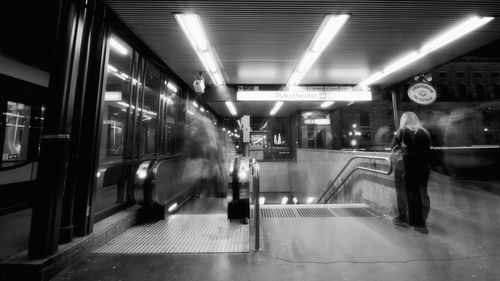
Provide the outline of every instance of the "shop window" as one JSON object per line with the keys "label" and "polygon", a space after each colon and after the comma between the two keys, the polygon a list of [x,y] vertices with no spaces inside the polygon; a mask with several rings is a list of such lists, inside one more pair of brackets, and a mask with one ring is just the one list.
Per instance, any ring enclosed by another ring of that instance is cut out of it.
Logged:
{"label": "shop window", "polygon": [[465,76],[465,72],[458,72],[457,71],[456,76],[460,78],[464,78]]}
{"label": "shop window", "polygon": [[5,128],[2,159],[3,166],[7,166],[27,160],[29,141],[31,111],[31,107],[25,104],[8,101],[7,104],[7,110],[3,113],[5,117]]}
{"label": "shop window", "polygon": [[439,96],[441,100],[445,100],[449,99],[449,88],[447,84],[446,83],[443,83],[439,84],[438,96]]}
{"label": "shop window", "polygon": [[485,98],[485,90],[483,85],[479,83],[475,85],[476,97],[477,100],[484,100]]}
{"label": "shop window", "polygon": [[458,91],[459,99],[464,100],[467,96],[467,89],[465,84],[461,83],[458,86]]}
{"label": "shop window", "polygon": [[360,114],[360,126],[370,126],[370,117],[368,112],[366,111],[362,111]]}
{"label": "shop window", "polygon": [[495,99],[496,99],[500,98],[500,84],[495,84],[494,87],[494,91]]}

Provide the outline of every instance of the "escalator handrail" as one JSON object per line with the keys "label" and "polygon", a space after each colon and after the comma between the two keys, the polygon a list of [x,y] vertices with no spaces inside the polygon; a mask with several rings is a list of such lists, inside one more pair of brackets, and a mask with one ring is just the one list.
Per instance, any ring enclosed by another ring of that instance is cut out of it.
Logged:
{"label": "escalator handrail", "polygon": [[316,204],[320,204],[325,196],[327,195],[334,186],[336,181],[338,180],[343,173],[348,167],[351,162],[356,159],[362,159],[377,160],[384,161],[388,163],[388,170],[384,171],[385,170],[380,170],[368,168],[360,166],[357,166],[351,170],[332,193],[332,195],[328,197],[329,198],[323,202],[328,202],[340,189],[354,171],[358,170],[362,170],[375,173],[387,175],[391,174],[393,169],[392,164],[389,158],[390,157],[375,156],[357,155],[350,158],[337,175],[334,180],[330,182],[330,183],[324,192],[318,200]]}
{"label": "escalator handrail", "polygon": [[[162,163],[185,157],[185,154],[173,154],[171,155],[162,155],[150,160],[145,160],[138,163],[144,163],[149,162],[145,178],[138,180],[137,177],[137,171],[134,181],[134,197],[136,202],[140,205],[165,205],[159,201],[156,195],[155,188],[156,190],[156,181],[158,168]],[[136,170],[138,169],[140,165],[138,165]]]}

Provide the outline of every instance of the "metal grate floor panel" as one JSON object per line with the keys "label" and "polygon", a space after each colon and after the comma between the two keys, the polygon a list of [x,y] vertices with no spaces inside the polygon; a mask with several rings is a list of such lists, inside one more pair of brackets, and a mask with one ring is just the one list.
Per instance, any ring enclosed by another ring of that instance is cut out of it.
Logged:
{"label": "metal grate floor panel", "polygon": [[180,253],[214,253],[249,252],[249,229],[248,225],[244,225],[237,221],[229,221],[226,214],[211,214],[209,215],[171,215],[164,220],[152,223],[135,226],[129,229],[102,247],[97,250],[93,253],[125,254],[157,254]]}
{"label": "metal grate floor panel", "polygon": [[381,215],[371,208],[363,204],[335,204],[333,205],[267,205],[261,206],[261,218],[322,218],[347,217],[377,217]]}
{"label": "metal grate floor panel", "polygon": [[297,217],[297,216],[293,209],[287,208],[262,208],[261,211],[261,217],[264,218],[292,218]]}
{"label": "metal grate floor panel", "polygon": [[299,208],[295,210],[299,213],[300,217],[304,217],[321,218],[334,217],[334,213],[333,215],[327,208]]}

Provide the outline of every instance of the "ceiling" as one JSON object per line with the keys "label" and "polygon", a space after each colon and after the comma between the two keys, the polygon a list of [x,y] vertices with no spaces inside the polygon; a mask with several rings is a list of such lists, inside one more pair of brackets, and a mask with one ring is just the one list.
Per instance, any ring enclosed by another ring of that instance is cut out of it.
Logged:
{"label": "ceiling", "polygon": [[[209,39],[220,60],[226,83],[230,85],[249,84],[285,84],[298,63],[320,24],[326,14],[350,13],[351,17],[303,79],[301,84],[318,85],[347,84],[355,85],[401,56],[420,47],[427,41],[473,14],[484,16],[500,16],[500,4],[499,0],[485,1],[376,1],[333,1],[329,0],[309,1],[280,0],[260,1],[129,1],[105,0],[118,16],[188,84],[192,85],[194,78],[193,73],[204,70],[197,56],[172,15],[178,12],[196,12],[200,15]],[[425,57],[419,61],[381,80],[378,84],[384,87],[446,62],[500,38],[500,18],[457,41]],[[263,116],[268,114],[274,103],[237,102],[238,113]],[[319,103],[296,103],[286,105],[278,112],[278,116],[286,116],[295,111],[319,108]],[[223,103],[210,102],[213,109],[221,116],[231,116]],[[210,78],[206,77],[206,84],[211,84]]]}

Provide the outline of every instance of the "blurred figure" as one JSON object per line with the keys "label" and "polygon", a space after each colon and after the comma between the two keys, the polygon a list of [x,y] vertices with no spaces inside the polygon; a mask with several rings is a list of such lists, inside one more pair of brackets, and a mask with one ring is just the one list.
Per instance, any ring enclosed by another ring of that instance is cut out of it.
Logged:
{"label": "blurred figure", "polygon": [[404,167],[395,167],[395,175],[397,199],[399,215],[393,220],[396,224],[401,225],[407,223],[411,225],[418,231],[424,233],[428,233],[426,222],[430,208],[430,201],[427,192],[427,186],[430,170],[429,163],[430,141],[430,136],[427,130],[423,128],[416,114],[412,112],[405,112],[401,118],[399,128],[394,136],[391,145],[391,149],[398,145],[406,146],[406,151],[403,157]]}
{"label": "blurred figure", "polygon": [[224,197],[228,179],[228,172],[224,166],[223,142],[214,124],[207,118],[201,115],[196,115],[191,123],[184,132],[182,139],[181,153],[187,157],[185,167],[181,177],[181,181],[195,187],[195,196],[202,197]]}

